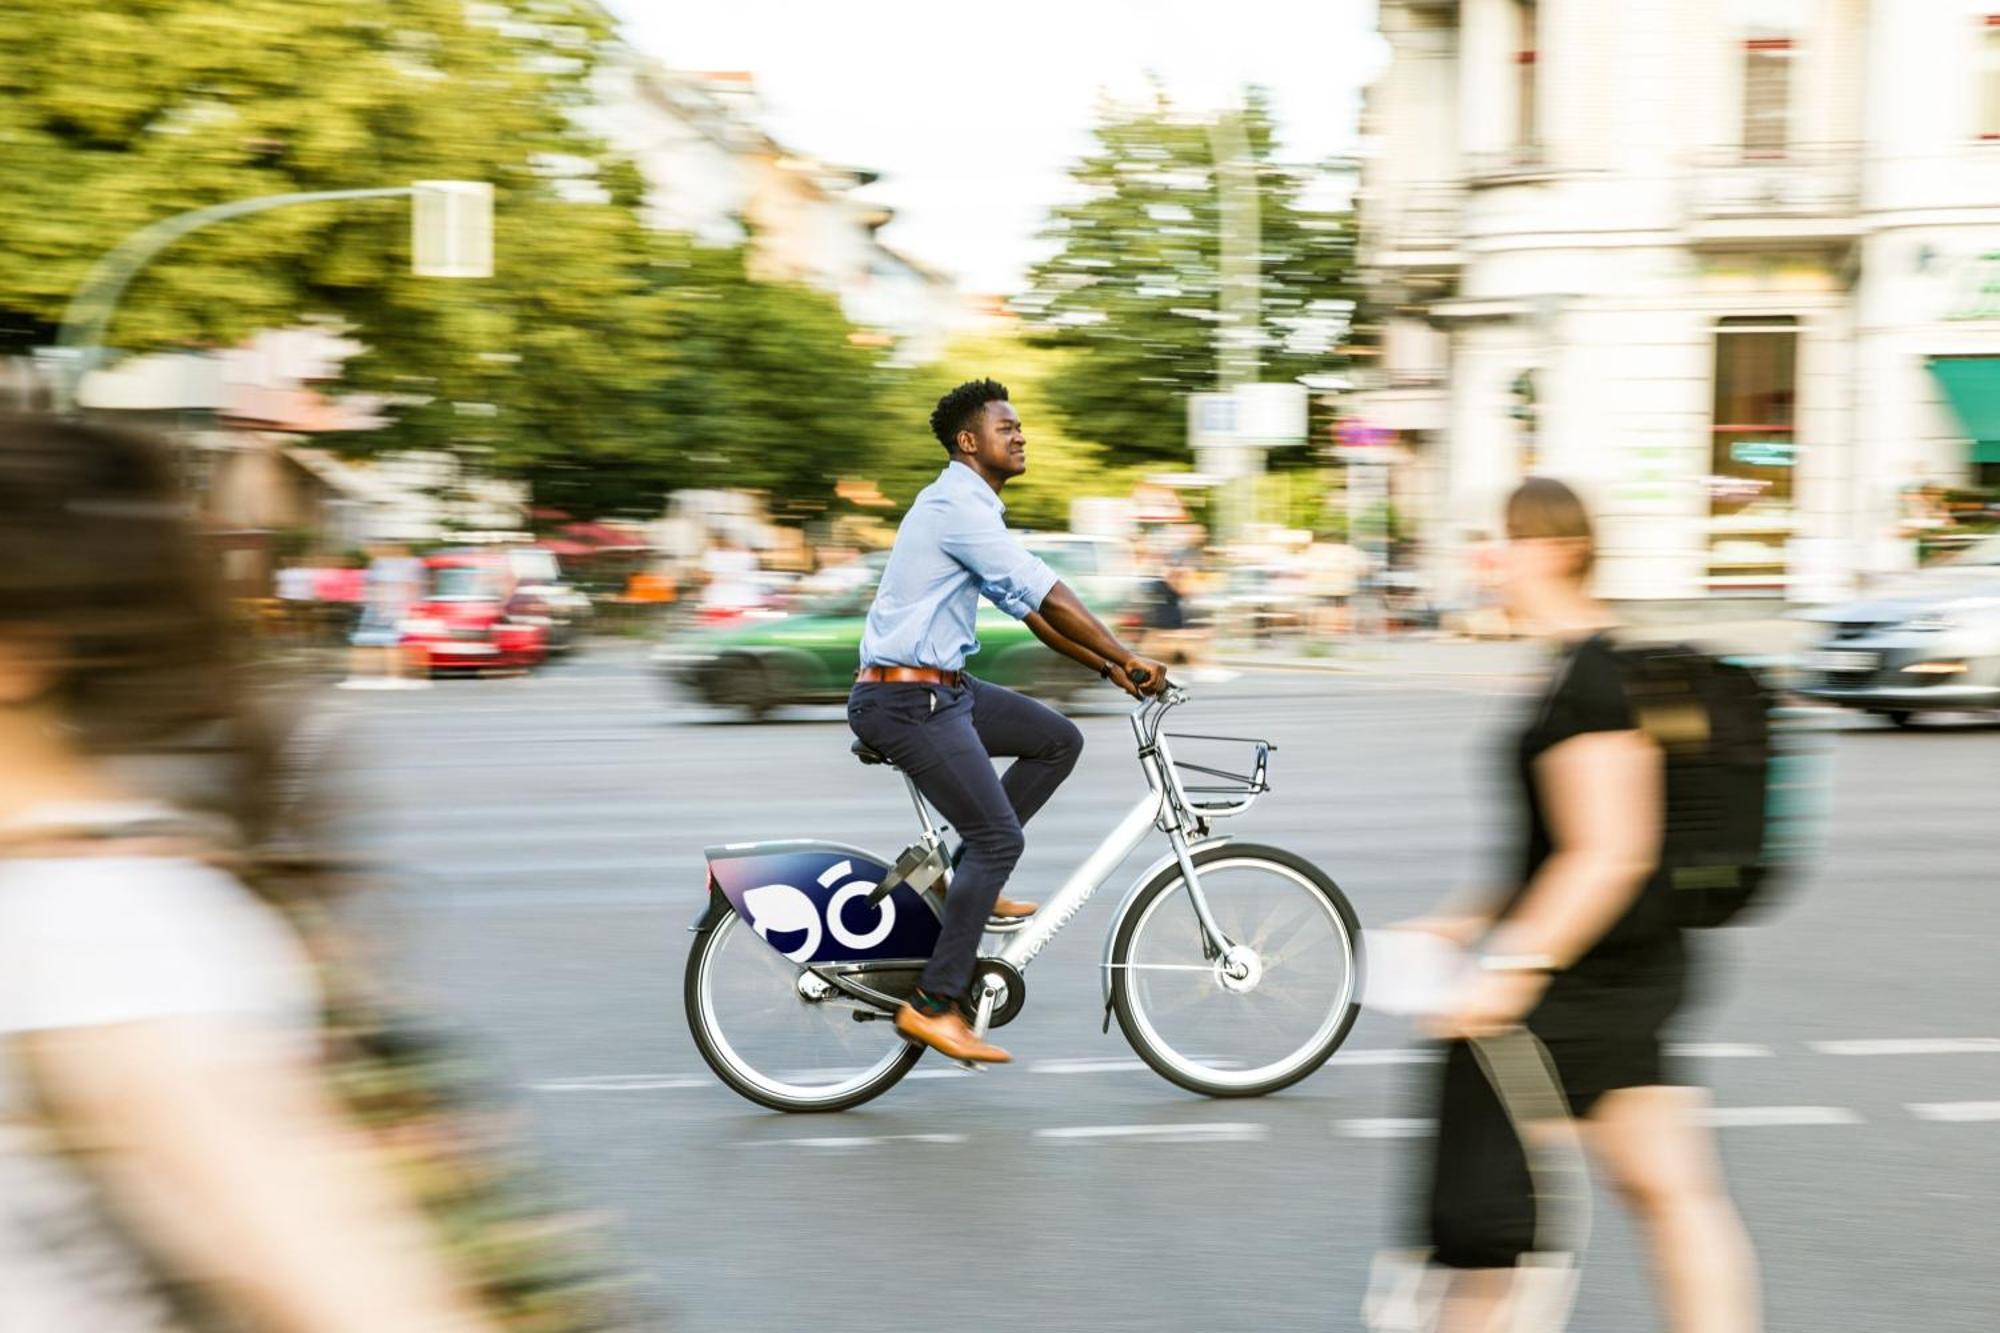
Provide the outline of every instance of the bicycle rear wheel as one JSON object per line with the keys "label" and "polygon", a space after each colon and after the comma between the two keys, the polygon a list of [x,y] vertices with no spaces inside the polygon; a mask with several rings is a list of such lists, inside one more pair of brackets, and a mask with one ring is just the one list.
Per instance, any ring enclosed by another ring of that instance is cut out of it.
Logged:
{"label": "bicycle rear wheel", "polygon": [[697,934],[687,962],[684,1002],[694,1043],[711,1068],[731,1090],[768,1108],[789,1112],[823,1112],[850,1109],[887,1091],[919,1061],[924,1049],[901,1038],[889,1018],[837,992],[770,947],[732,911],[725,911],[712,927]]}
{"label": "bicycle rear wheel", "polygon": [[1359,1013],[1361,959],[1359,919],[1335,883],[1308,860],[1275,847],[1230,843],[1201,850],[1193,858],[1208,907],[1231,947],[1221,958],[1206,958],[1204,937],[1178,864],[1167,867],[1135,895],[1114,930],[1110,995],[1121,1029],[1138,1054],[1157,1072],[1183,1088],[1213,1096],[1259,1096],[1288,1086],[1315,1071],[1341,1045]]}

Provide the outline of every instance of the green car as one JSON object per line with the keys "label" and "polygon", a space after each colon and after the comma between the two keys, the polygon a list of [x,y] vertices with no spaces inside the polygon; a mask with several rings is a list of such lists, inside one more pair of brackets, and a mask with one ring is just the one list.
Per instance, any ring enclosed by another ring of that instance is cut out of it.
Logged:
{"label": "green car", "polygon": [[[669,684],[714,705],[735,708],[757,719],[786,704],[827,703],[845,701],[859,663],[859,644],[883,557],[871,557],[871,577],[863,587],[803,604],[788,614],[750,618],[722,627],[682,630],[656,648],[651,662]],[[980,678],[1057,703],[1099,682],[1087,670],[1045,648],[1024,624],[982,602],[976,625],[981,648],[966,667]],[[1110,539],[1061,534],[1025,534],[1022,542],[1048,563],[1106,621],[1127,629],[1136,607],[1135,584],[1123,545]]]}

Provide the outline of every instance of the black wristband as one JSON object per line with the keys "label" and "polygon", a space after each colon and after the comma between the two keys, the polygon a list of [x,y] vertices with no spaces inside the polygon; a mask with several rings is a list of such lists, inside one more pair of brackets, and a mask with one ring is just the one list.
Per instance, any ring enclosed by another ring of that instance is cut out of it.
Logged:
{"label": "black wristband", "polygon": [[1110,679],[1112,674],[1113,668],[1110,660],[1102,660],[1098,669],[1101,679]]}

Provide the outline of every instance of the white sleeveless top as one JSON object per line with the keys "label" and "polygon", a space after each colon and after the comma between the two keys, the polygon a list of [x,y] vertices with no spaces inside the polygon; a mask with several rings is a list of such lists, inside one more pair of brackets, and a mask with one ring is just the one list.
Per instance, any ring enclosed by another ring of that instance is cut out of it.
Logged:
{"label": "white sleeveless top", "polygon": [[[50,1153],[29,1119],[34,1109],[14,1038],[33,1033],[180,1018],[224,1020],[198,1029],[215,1039],[218,1059],[277,1050],[310,1051],[317,1027],[317,990],[302,946],[282,919],[228,873],[189,859],[109,854],[59,858],[0,858],[0,1196],[0,1333],[42,1333],[59,1328],[151,1330],[172,1325],[134,1286],[113,1242],[72,1221],[90,1206],[72,1162]],[[140,818],[161,808],[132,806],[120,813]]]}

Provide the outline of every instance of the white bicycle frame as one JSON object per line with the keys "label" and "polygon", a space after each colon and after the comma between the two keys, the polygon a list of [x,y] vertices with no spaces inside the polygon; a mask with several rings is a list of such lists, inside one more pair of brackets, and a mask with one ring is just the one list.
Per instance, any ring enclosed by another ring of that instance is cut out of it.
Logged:
{"label": "white bicycle frame", "polygon": [[[1103,968],[1108,995],[1111,946],[1126,903],[1161,870],[1177,860],[1211,957],[1220,956],[1231,944],[1217,925],[1201,890],[1193,853],[1228,840],[1208,836],[1209,820],[1244,811],[1266,787],[1269,745],[1258,741],[1254,769],[1237,799],[1219,803],[1194,802],[1173,762],[1168,738],[1160,729],[1166,713],[1189,697],[1171,685],[1165,695],[1143,701],[1129,715],[1149,789],[1031,919],[993,956],[1021,972],[1078,913],[1153,828],[1167,835],[1171,850],[1133,881],[1107,935]],[[904,775],[924,828],[924,842],[941,849],[943,838],[913,780]],[[994,1001],[993,988],[984,985],[977,1004],[975,1028],[983,1032]]]}

